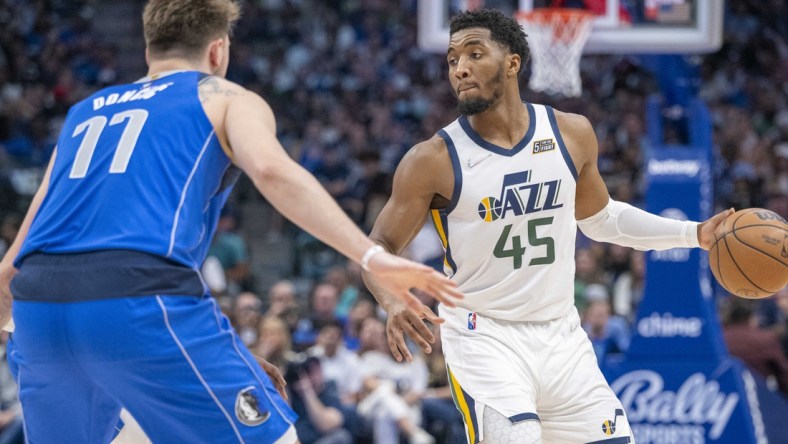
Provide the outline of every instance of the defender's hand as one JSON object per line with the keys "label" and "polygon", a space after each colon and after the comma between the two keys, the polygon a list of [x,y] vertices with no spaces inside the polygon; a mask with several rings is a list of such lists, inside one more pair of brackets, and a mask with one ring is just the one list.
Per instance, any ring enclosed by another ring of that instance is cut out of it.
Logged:
{"label": "defender's hand", "polygon": [[373,256],[368,265],[369,272],[374,275],[378,283],[382,288],[402,301],[417,313],[421,311],[422,304],[410,290],[413,288],[417,288],[449,307],[455,307],[454,301],[464,297],[457,289],[457,284],[444,275],[425,265],[419,264],[382,251]]}
{"label": "defender's hand", "polygon": [[709,250],[715,241],[714,232],[721,223],[723,223],[726,218],[735,212],[735,211],[732,207],[719,213],[702,223],[698,224],[698,238],[700,246],[705,250]]}
{"label": "defender's hand", "polygon": [[438,316],[428,307],[419,302],[416,309],[409,306],[401,305],[394,306],[389,309],[386,329],[388,345],[395,359],[401,362],[404,357],[410,363],[413,358],[407,347],[404,336],[405,332],[426,354],[432,351],[430,344],[435,342],[435,338],[424,320],[438,325],[446,321]]}
{"label": "defender's hand", "polygon": [[257,362],[266,373],[272,381],[275,387],[284,400],[288,399],[285,387],[287,384],[281,373],[278,368],[261,357],[253,354]]}

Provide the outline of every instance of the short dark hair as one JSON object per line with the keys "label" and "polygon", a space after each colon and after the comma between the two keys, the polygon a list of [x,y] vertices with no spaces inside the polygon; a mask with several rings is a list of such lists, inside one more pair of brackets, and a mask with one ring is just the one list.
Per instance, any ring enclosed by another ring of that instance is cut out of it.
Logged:
{"label": "short dark hair", "polygon": [[527,63],[530,57],[530,53],[526,38],[527,36],[518,22],[515,18],[505,15],[501,11],[494,9],[477,9],[477,10],[461,12],[450,20],[450,35],[464,29],[478,27],[490,30],[492,40],[504,45],[510,53],[519,55],[521,59],[521,70]]}

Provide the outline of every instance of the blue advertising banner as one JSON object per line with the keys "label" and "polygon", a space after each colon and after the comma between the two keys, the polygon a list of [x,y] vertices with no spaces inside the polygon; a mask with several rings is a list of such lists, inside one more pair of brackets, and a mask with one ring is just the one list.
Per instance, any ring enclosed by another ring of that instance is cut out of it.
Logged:
{"label": "blue advertising banner", "polygon": [[765,442],[765,429],[760,413],[754,414],[750,404],[757,403],[757,395],[754,382],[748,387],[744,382],[746,378],[753,379],[737,360],[726,358],[717,362],[653,360],[634,361],[628,360],[607,366],[605,374],[613,390],[621,401],[638,444],[686,444],[723,443],[752,444]]}
{"label": "blue advertising banner", "polygon": [[[643,299],[640,304],[629,355],[629,359],[667,357],[697,360],[715,360],[726,354],[712,296],[711,277],[708,266],[707,251],[696,249],[676,249],[648,252],[646,259],[647,278]],[[711,175],[706,149],[682,146],[656,148],[647,162],[648,190],[646,200],[647,211],[674,219],[703,221],[711,215]]]}
{"label": "blue advertising banner", "polygon": [[[646,255],[646,284],[635,322],[631,346],[623,358],[605,360],[603,370],[612,388],[622,403],[638,444],[689,444],[712,443],[762,444],[769,442],[770,428],[785,429],[788,416],[782,421],[766,424],[759,405],[760,382],[739,362],[727,354],[714,302],[707,253],[699,249],[674,249],[660,252],[652,251]],[[661,140],[654,140],[662,133],[657,102],[651,101],[649,112],[649,134],[652,139],[652,148],[646,163],[648,187],[646,204],[648,212],[676,219],[704,221],[712,214],[712,180],[709,160],[711,143],[709,132],[693,131],[689,146],[661,146]],[[689,128],[710,127],[708,113],[702,103],[692,102]],[[779,441],[788,443],[788,433],[778,431]]]}

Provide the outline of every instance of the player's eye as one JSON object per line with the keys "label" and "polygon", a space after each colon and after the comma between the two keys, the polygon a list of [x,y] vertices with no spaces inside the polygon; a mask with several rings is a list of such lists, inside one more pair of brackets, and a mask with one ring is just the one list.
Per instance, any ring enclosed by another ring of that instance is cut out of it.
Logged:
{"label": "player's eye", "polygon": [[477,59],[481,58],[482,54],[479,52],[475,52],[471,54],[471,56],[473,59]]}
{"label": "player's eye", "polygon": [[453,66],[457,64],[457,59],[455,58],[452,58],[448,59],[448,64],[452,66]]}

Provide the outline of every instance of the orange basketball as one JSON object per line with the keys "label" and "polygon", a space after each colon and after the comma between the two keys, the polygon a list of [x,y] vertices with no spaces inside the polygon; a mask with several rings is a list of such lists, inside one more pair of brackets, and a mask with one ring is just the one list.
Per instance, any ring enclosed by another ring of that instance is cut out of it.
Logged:
{"label": "orange basketball", "polygon": [[732,294],[749,299],[756,299],[769,296],[781,290],[788,282],[788,223],[780,216],[772,211],[760,208],[750,208],[735,212],[724,220],[714,232],[715,240],[709,252],[709,261],[712,272],[719,283]]}

